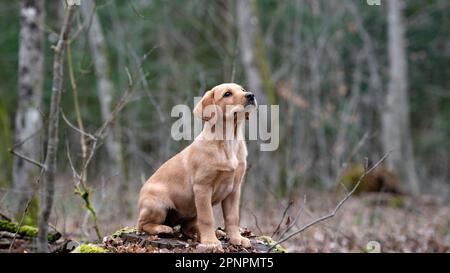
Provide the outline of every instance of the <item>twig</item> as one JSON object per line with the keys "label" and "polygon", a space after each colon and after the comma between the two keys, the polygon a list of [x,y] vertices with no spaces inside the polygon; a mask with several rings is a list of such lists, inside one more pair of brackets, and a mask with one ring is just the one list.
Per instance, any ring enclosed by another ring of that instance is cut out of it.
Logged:
{"label": "twig", "polygon": [[256,227],[258,229],[259,233],[259,234],[263,234],[263,233],[259,225],[257,217],[253,211],[250,211],[254,218]]}
{"label": "twig", "polygon": [[108,127],[115,119],[119,113],[120,113],[127,103],[129,95],[131,94],[134,89],[134,82],[132,77],[127,67],[125,67],[125,72],[127,73],[128,79],[128,87],[125,92],[124,94],[114,108],[109,119],[104,122],[102,126],[98,129],[94,135],[95,137],[99,138],[103,138],[105,132]]}
{"label": "twig", "polygon": [[[369,169],[364,172],[360,177],[358,181],[351,191],[347,193],[343,199],[339,202],[332,212],[327,215],[321,217],[307,224],[298,230],[292,233],[286,237],[278,241],[271,246],[267,252],[269,252],[278,245],[286,241],[304,231],[310,227],[335,216],[335,215],[338,211],[343,205],[351,196],[356,190],[365,177],[377,167],[388,157],[391,152],[390,150],[389,152],[384,155],[378,162]],[[365,165],[367,166],[367,159]]]}
{"label": "twig", "polygon": [[35,160],[27,156],[21,154],[12,149],[9,149],[9,152],[22,159],[39,167],[42,169],[46,170],[46,165]]}
{"label": "twig", "polygon": [[288,211],[293,204],[295,202],[292,200],[290,200],[284,211],[277,227],[273,233],[272,236],[273,237],[280,231],[281,223],[282,225],[283,221],[285,218]]}
{"label": "twig", "polygon": [[67,141],[66,143],[66,146],[67,156],[69,163],[70,166],[73,173],[74,178],[79,179],[80,179],[80,176],[75,169],[74,165],[71,158],[69,146]]}
{"label": "twig", "polygon": [[114,120],[127,103],[129,95],[131,94],[134,89],[134,82],[128,69],[129,68],[125,68],[128,78],[129,83],[127,89],[124,94],[114,108],[109,119],[104,122],[102,126],[98,129],[94,135],[94,140],[90,147],[90,152],[83,166],[82,170],[86,170],[92,159],[94,155],[99,140],[102,140],[105,136],[105,132],[108,127]]}
{"label": "twig", "polygon": [[288,226],[280,236],[279,238],[282,238],[286,233],[290,231],[292,227],[296,226],[296,225],[298,218],[299,217],[301,212],[303,211],[302,208],[306,206],[306,195],[305,193],[303,200],[303,207],[300,207],[297,212],[297,213],[294,218],[294,219],[290,225],[288,225]]}
{"label": "twig", "polygon": [[131,7],[134,13],[138,16],[143,19],[150,19],[144,16],[140,13],[139,13],[137,9],[134,5],[130,0],[128,0],[128,3]]}
{"label": "twig", "polygon": [[41,127],[31,134],[22,140],[19,141],[15,143],[14,144],[10,149],[10,151],[16,149],[16,148],[21,146],[27,141],[34,137],[36,135],[42,130],[43,126],[41,126]]}
{"label": "twig", "polygon": [[65,115],[62,109],[60,111],[63,119],[69,127],[70,127],[81,134],[88,137],[93,140],[97,139],[93,136],[93,135],[82,130],[77,127],[70,122]]}

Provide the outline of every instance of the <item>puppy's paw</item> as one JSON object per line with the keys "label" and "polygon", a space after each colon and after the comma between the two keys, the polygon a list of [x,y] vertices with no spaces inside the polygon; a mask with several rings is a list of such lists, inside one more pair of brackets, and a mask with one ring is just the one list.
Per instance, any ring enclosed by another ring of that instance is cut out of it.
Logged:
{"label": "puppy's paw", "polygon": [[236,236],[234,236],[230,238],[229,242],[233,245],[237,246],[241,246],[245,248],[250,248],[252,246],[250,241],[249,239],[244,237],[240,235]]}
{"label": "puppy's paw", "polygon": [[170,234],[168,235],[173,234],[173,229],[170,227],[169,226],[156,224],[149,223],[139,227],[139,231],[141,232],[145,232],[147,234],[151,235]]}
{"label": "puppy's paw", "polygon": [[201,242],[198,246],[197,244],[197,250],[200,252],[205,252],[222,253],[224,252],[223,249],[221,242],[216,238],[213,239],[201,240]]}
{"label": "puppy's paw", "polygon": [[219,229],[218,229],[215,231],[216,237],[221,239],[226,237],[227,235],[225,232]]}
{"label": "puppy's paw", "polygon": [[172,227],[167,226],[163,225],[159,225],[154,228],[154,232],[157,234],[173,234],[173,232],[174,232]]}

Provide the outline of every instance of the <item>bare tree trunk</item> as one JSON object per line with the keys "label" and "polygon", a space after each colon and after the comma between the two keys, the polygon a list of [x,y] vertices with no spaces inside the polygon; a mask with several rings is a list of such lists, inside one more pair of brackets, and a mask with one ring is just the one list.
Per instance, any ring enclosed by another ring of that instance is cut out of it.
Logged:
{"label": "bare tree trunk", "polygon": [[[107,121],[111,118],[111,105],[113,94],[113,86],[109,74],[109,68],[107,56],[107,51],[104,37],[98,16],[96,12],[95,4],[90,0],[85,0],[81,6],[81,10],[85,19],[90,22],[88,30],[88,37],[91,54],[94,64],[97,81],[97,86],[103,123]],[[111,168],[115,170],[120,169],[121,156],[121,144],[118,139],[119,129],[111,123],[110,130],[106,137],[106,146],[108,155],[112,160],[115,166]]]}
{"label": "bare tree trunk", "polygon": [[405,26],[403,18],[403,10],[405,3],[403,0],[392,0],[387,1],[388,13],[388,51],[390,63],[390,68],[389,72],[390,76],[386,99],[386,108],[382,116],[382,127],[383,133],[382,137],[383,145],[385,151],[393,150],[392,154],[387,160],[388,166],[394,170],[409,186],[411,192],[417,194],[419,191],[419,181],[416,173],[410,127],[408,92],[408,85],[407,70],[408,70],[406,49],[405,32]]}
{"label": "bare tree trunk", "polygon": [[[38,159],[42,154],[40,134],[38,132],[42,125],[42,119],[39,109],[41,105],[43,82],[44,52],[44,30],[43,32],[45,13],[44,4],[45,0],[35,0],[29,1],[21,0],[21,23],[19,57],[19,91],[18,106],[15,118],[15,143],[23,143],[16,148],[16,152],[33,159],[40,160]],[[17,192],[17,204],[15,204],[16,213],[21,213],[24,208],[24,204],[30,199],[33,178],[38,174],[38,168],[34,165],[27,163],[22,157],[14,157],[13,170],[13,187]]]}
{"label": "bare tree trunk", "polygon": [[241,60],[243,64],[248,85],[247,89],[255,94],[259,104],[267,104],[267,97],[265,96],[263,80],[260,73],[256,53],[256,43],[258,28],[258,19],[253,12],[252,3],[248,0],[236,0],[237,25],[239,34],[240,52]]}
{"label": "bare tree trunk", "polygon": [[52,208],[54,195],[54,186],[57,160],[58,144],[58,133],[61,95],[62,91],[64,57],[67,41],[69,37],[71,27],[71,23],[75,8],[76,7],[70,4],[67,8],[65,20],[60,32],[59,40],[54,48],[53,73],[53,80],[51,101],[49,117],[48,118],[48,142],[46,152],[45,167],[45,172],[43,180],[43,184],[41,190],[41,214],[39,218],[38,249],[41,252],[48,252],[48,223]]}

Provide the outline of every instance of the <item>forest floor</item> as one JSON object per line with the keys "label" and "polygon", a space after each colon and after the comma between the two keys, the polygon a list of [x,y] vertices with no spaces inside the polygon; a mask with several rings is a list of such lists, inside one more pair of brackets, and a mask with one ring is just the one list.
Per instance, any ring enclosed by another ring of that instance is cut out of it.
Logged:
{"label": "forest floor", "polygon": [[[412,197],[379,193],[365,194],[358,196],[352,196],[341,208],[333,218],[315,225],[282,244],[290,252],[369,252],[373,251],[390,252],[450,252],[450,204],[438,198],[429,196]],[[292,202],[280,227],[280,232],[274,232],[279,224],[283,213],[290,202],[280,202],[275,198],[267,197],[264,202],[274,204],[273,206],[266,206],[263,210],[255,208],[243,210],[243,218],[254,223],[247,225],[257,233],[267,234],[277,240],[287,227],[297,218],[297,222],[286,235],[287,235],[308,223],[333,211],[341,199],[334,193],[327,193],[314,191],[298,192],[291,194],[298,197],[290,200],[297,200]]]}
{"label": "forest floor", "polygon": [[[334,217],[313,226],[282,244],[288,252],[370,252],[374,251],[387,252],[450,252],[450,204],[438,198],[430,196],[415,197],[377,193],[353,196],[344,204]],[[316,219],[332,212],[342,197],[336,193],[303,189],[291,192],[289,198],[276,198],[274,194],[268,194],[261,198],[255,193],[243,192],[241,213],[241,225],[251,238],[257,239],[262,235],[266,235],[276,241]],[[73,240],[78,243],[96,242],[88,215],[81,208],[78,212],[69,209],[61,220],[61,212],[55,212],[53,224],[62,234],[61,240]],[[120,228],[134,225],[134,217],[112,217],[106,213],[107,209],[98,211],[100,229],[103,235],[112,234]],[[110,237],[97,244],[115,252],[159,252],[147,244],[125,244]],[[224,227],[220,209],[216,207],[215,212],[217,226]],[[225,252],[241,252],[246,250],[229,248],[224,239]],[[20,248],[16,251],[33,251]],[[66,198],[66,203],[71,200]],[[288,227],[291,229],[285,232]]]}

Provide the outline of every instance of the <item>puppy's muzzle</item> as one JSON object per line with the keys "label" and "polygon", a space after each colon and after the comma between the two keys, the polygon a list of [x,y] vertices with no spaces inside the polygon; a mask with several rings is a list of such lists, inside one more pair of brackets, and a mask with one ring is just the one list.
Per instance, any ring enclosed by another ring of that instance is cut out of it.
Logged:
{"label": "puppy's muzzle", "polygon": [[249,92],[248,91],[246,95],[245,93],[246,103],[244,104],[249,105],[255,105],[255,95],[253,93]]}

